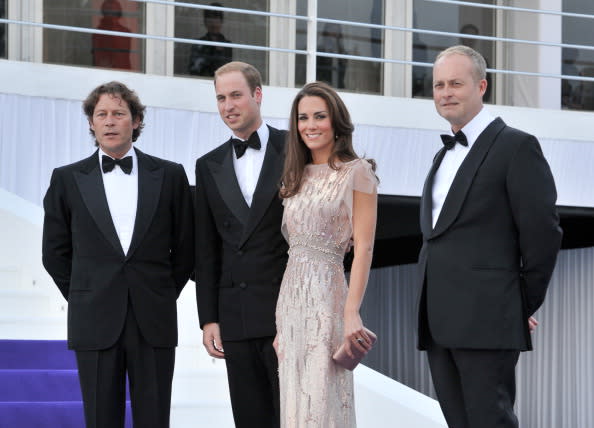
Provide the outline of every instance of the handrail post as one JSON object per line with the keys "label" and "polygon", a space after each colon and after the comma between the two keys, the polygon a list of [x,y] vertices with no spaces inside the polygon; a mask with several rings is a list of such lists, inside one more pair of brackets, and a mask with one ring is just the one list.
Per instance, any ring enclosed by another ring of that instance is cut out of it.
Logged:
{"label": "handrail post", "polygon": [[316,80],[316,67],[317,37],[317,22],[318,4],[317,0],[308,0],[308,9],[307,13],[308,17],[307,26],[307,48],[306,71],[306,82],[312,82]]}

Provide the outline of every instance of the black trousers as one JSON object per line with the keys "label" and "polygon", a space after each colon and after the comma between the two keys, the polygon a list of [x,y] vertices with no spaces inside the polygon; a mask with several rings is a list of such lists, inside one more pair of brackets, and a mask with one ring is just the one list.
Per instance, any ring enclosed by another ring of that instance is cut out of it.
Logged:
{"label": "black trousers", "polygon": [[444,348],[430,339],[427,353],[432,376],[439,403],[450,428],[518,428],[518,421],[513,409],[516,391],[515,378],[515,369],[519,356],[519,351],[511,350],[485,350]]}
{"label": "black trousers", "polygon": [[273,346],[273,337],[268,337],[239,341],[224,341],[223,344],[234,420],[236,428],[278,428],[280,424],[280,408],[278,370],[278,362]]}
{"label": "black trousers", "polygon": [[86,428],[123,428],[125,417],[125,398],[126,374],[128,374],[133,423],[135,427],[148,428],[169,428],[171,389],[175,357],[175,348],[155,348],[145,341],[138,327],[131,305],[129,305],[124,329],[116,344],[108,349],[95,351],[76,351],[77,362],[84,405]]}

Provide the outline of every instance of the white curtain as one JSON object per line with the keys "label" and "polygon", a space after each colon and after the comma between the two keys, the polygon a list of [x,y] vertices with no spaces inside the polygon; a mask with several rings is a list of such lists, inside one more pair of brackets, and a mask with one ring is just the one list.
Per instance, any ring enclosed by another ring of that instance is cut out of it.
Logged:
{"label": "white curtain", "polygon": [[[6,94],[0,94],[0,186],[28,200],[40,204],[53,168],[73,162],[89,155],[95,150],[82,109],[80,101]],[[417,196],[421,194],[424,179],[434,155],[440,147],[439,132],[434,130],[356,125],[354,137],[356,151],[361,155],[377,159],[381,194]],[[216,113],[148,107],[145,119],[146,126],[136,145],[148,153],[184,164],[190,183],[194,184],[194,165],[196,158],[217,146],[229,137],[230,133]],[[590,142],[541,138],[542,147],[554,173],[559,194],[558,203],[562,205],[594,207],[594,193],[590,189],[594,180],[594,168],[590,167],[594,155],[594,141]],[[269,125],[286,128],[287,120],[267,119]]]}
{"label": "white curtain", "polygon": [[[51,173],[54,168],[74,162],[90,155],[96,150],[80,101],[44,98],[0,93],[0,186],[40,206],[49,183]],[[230,137],[230,133],[217,114],[191,111],[148,107],[145,116],[145,127],[135,145],[147,153],[183,164],[191,184],[195,181],[194,176],[195,160]],[[270,125],[282,128],[286,127],[286,121],[267,120]]]}
{"label": "white curtain", "polygon": [[[579,428],[594,427],[594,336],[591,331],[594,324],[594,248],[561,251],[544,304],[535,315],[540,323],[533,335],[534,351],[521,354],[517,370],[517,393],[516,407],[521,428]],[[371,351],[366,361],[367,365],[425,394],[435,397],[425,353],[416,350],[416,322],[417,272],[415,264],[377,269],[372,271],[362,311],[362,316],[366,324],[379,335],[378,346]]]}

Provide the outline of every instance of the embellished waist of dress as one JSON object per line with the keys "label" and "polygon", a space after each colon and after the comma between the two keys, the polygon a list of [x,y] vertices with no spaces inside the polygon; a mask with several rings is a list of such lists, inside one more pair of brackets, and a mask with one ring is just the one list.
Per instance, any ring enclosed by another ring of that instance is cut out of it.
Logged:
{"label": "embellished waist of dress", "polygon": [[322,256],[332,262],[337,263],[342,265],[345,253],[344,249],[345,245],[341,243],[336,243],[323,236],[315,235],[296,235],[289,238],[289,254],[294,254],[300,250],[304,250],[313,252],[320,256]]}

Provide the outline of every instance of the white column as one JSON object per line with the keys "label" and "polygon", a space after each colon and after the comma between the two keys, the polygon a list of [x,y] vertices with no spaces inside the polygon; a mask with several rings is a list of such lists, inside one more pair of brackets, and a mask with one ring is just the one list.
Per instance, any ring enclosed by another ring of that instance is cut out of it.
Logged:
{"label": "white column", "polygon": [[[502,90],[504,104],[537,108],[559,109],[561,104],[561,79],[525,76],[511,76],[502,78],[505,86]],[[502,57],[502,66],[510,70],[561,74],[561,47],[555,47],[519,44],[502,43],[498,51]],[[506,12],[502,15],[506,18],[502,26],[500,36],[527,40],[544,41],[558,43],[562,43],[562,16],[521,12]],[[518,0],[513,6],[544,10],[562,10],[562,0]]]}
{"label": "white column", "polygon": [[[269,85],[276,86],[293,87],[295,83],[295,54],[271,51],[269,54]],[[270,47],[274,47],[290,49],[295,49],[296,43],[296,21],[293,19],[271,17],[269,23],[269,43]],[[296,2],[292,0],[270,0],[270,12],[296,15]]]}
{"label": "white column", "polygon": [[[173,74],[174,43],[170,41],[155,40],[147,39],[145,43],[145,70],[147,74],[165,75],[172,76]],[[146,3],[145,15],[146,31],[146,35],[154,35],[172,37],[174,36],[175,15],[173,6],[150,3]]]}
{"label": "white column", "polygon": [[[494,99],[501,104],[507,103],[510,98],[509,93],[510,80],[505,75],[498,73],[493,74],[495,81],[495,88]],[[499,42],[495,42],[495,59],[494,64],[491,64],[491,68],[509,69],[510,59],[509,60],[511,50],[507,48],[507,43]],[[496,10],[495,15],[495,31],[494,35],[498,37],[505,37],[508,33],[508,23],[509,15],[507,12],[500,10]],[[503,0],[498,0],[497,5],[501,4]]]}
{"label": "white column", "polygon": [[[8,41],[8,59],[20,61],[39,62],[43,62],[43,28],[24,25],[9,24],[7,33]],[[43,23],[43,0],[9,0],[7,5],[8,9],[8,19],[34,22]]]}
{"label": "white column", "polygon": [[[556,78],[540,78],[538,87],[539,95],[539,108],[556,109],[561,109],[561,80]],[[562,43],[562,17],[557,15],[540,15],[537,40],[552,42],[557,43]],[[542,73],[561,74],[562,68],[562,48],[556,47],[539,47],[538,49],[540,54],[538,62],[538,68]],[[563,11],[563,0],[541,0],[538,6],[541,10],[550,10]]]}
{"label": "white column", "polygon": [[316,63],[317,41],[317,20],[318,4],[317,0],[308,0],[308,15],[309,19],[307,27],[307,52],[308,50],[306,65],[306,83],[316,81]]}
{"label": "white column", "polygon": [[[410,97],[412,94],[412,67],[408,65],[385,63],[384,68],[383,95],[390,96]],[[413,38],[411,32],[398,31],[394,30],[384,30],[384,58],[407,60],[412,60],[412,44]],[[385,2],[385,25],[412,28],[413,24],[413,9],[412,0],[394,0]]]}

